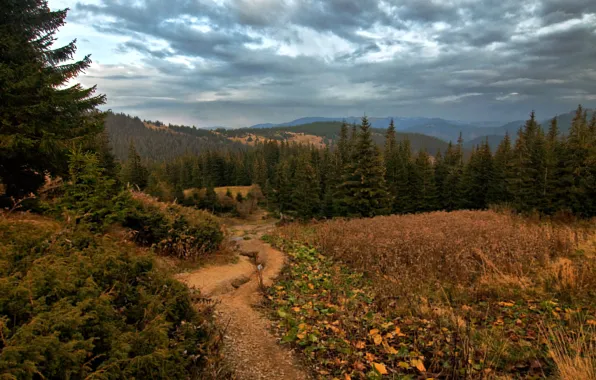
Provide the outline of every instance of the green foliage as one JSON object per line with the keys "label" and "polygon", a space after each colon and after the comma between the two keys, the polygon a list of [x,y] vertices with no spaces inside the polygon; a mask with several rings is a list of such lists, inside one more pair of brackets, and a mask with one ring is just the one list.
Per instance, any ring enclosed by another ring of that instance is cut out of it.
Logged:
{"label": "green foliage", "polygon": [[123,221],[123,216],[131,201],[129,193],[121,189],[113,178],[106,175],[105,169],[100,166],[101,162],[96,154],[77,150],[71,153],[69,163],[69,181],[64,186],[64,195],[57,204],[58,210],[66,210],[72,214],[78,223],[84,224],[93,231],[100,231],[111,224]]}
{"label": "green foliage", "polygon": [[95,86],[85,90],[80,84],[66,85],[92,63],[88,56],[74,63],[69,62],[76,52],[75,41],[56,49],[52,49],[55,32],[65,23],[66,11],[50,11],[46,1],[23,0],[3,3],[0,21],[0,81],[2,88],[0,95],[0,177],[6,188],[7,195],[20,196],[37,190],[44,182],[46,174],[66,177],[68,173],[66,155],[75,142],[80,145],[92,145],[96,137],[103,129],[103,115],[95,108],[106,101],[104,95],[94,96]]}
{"label": "green foliage", "polygon": [[194,309],[188,289],[159,270],[150,256],[139,255],[126,245],[90,234],[79,228],[74,231],[45,227],[54,223],[43,220],[38,221],[2,219],[0,223],[0,250],[2,254],[2,264],[0,270],[0,307],[2,339],[0,346],[0,378],[38,379],[40,374],[46,379],[121,378],[153,378],[172,379],[205,377],[209,368],[217,361],[218,353],[214,323],[209,313],[197,314]]}
{"label": "green foliage", "polygon": [[368,217],[390,213],[391,199],[387,191],[384,177],[385,170],[379,149],[371,138],[371,133],[367,118],[363,116],[360,132],[352,137],[352,154],[349,164],[345,167],[339,187],[342,197],[341,201],[346,211],[348,216],[359,216]]}
{"label": "green foliage", "polygon": [[140,189],[144,189],[148,183],[148,172],[141,162],[141,159],[135,148],[134,144],[131,142],[129,149],[128,158],[124,165],[122,169],[122,179],[124,183],[127,183]]}

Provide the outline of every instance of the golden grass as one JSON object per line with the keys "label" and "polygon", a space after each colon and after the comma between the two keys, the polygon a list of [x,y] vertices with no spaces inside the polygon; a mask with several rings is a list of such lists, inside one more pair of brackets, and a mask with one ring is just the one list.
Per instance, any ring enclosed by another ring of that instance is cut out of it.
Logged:
{"label": "golden grass", "polygon": [[216,193],[220,196],[225,196],[228,190],[229,189],[232,193],[234,198],[235,197],[236,197],[238,193],[242,194],[243,198],[245,198],[253,187],[254,186],[231,186],[227,187],[217,187],[214,189]]}
{"label": "golden grass", "polygon": [[548,347],[549,354],[555,363],[560,380],[596,380],[596,346],[594,340],[590,339],[593,334],[586,334],[582,329],[577,333],[570,333],[560,329],[546,328],[542,326],[541,331]]}
{"label": "golden grass", "polygon": [[[569,224],[530,220],[510,214],[487,211],[456,211],[347,220],[335,220],[304,226],[293,224],[279,228],[276,233],[279,240],[306,243],[319,252],[344,264],[352,271],[365,274],[376,294],[373,309],[387,318],[432,321],[438,331],[448,330],[451,335],[430,333],[424,341],[423,330],[416,332],[423,342],[447,340],[450,351],[418,347],[427,353],[426,365],[441,372],[445,361],[454,365],[447,378],[479,378],[479,371],[486,369],[485,378],[502,378],[516,372],[535,378],[549,376],[557,371],[562,379],[594,379],[595,333],[590,327],[596,324],[596,246],[592,227],[583,222]],[[540,334],[539,323],[565,333],[565,346],[560,336]],[[540,341],[539,336],[548,337],[552,361],[547,356],[546,337]]]}

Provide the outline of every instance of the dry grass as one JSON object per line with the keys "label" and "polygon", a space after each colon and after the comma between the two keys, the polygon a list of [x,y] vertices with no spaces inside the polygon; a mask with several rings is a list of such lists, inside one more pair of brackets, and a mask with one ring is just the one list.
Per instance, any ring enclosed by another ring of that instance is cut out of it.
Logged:
{"label": "dry grass", "polygon": [[402,216],[392,216],[346,221],[333,221],[317,226],[312,242],[323,251],[353,266],[383,277],[392,293],[401,293],[423,288],[477,288],[491,280],[500,285],[504,283],[514,284],[523,288],[545,280],[545,268],[560,268],[557,276],[550,276],[561,288],[582,287],[593,280],[584,272],[581,281],[574,265],[561,266],[561,259],[574,254],[583,235],[570,227],[545,224],[529,223],[516,217],[488,211],[460,211],[451,213],[443,212]]}
{"label": "dry grass", "polygon": [[[426,352],[426,364],[446,378],[473,378],[485,369],[492,371],[489,375],[524,374],[515,377],[539,378],[552,375],[558,371],[562,379],[593,379],[596,351],[594,341],[596,335],[591,325],[596,324],[596,241],[593,236],[594,224],[558,223],[524,219],[510,214],[487,211],[457,211],[349,220],[335,220],[307,226],[291,225],[278,228],[277,237],[283,240],[306,243],[325,255],[345,264],[354,271],[364,272],[375,290],[374,305],[385,318],[411,318],[415,321],[428,321],[439,334],[426,336],[427,341],[443,342],[452,350],[447,360],[445,351],[417,345],[420,352]],[[440,369],[446,361],[452,366],[448,373]],[[540,325],[549,327],[548,334],[541,334]],[[441,333],[445,327],[449,334]]]}
{"label": "dry grass", "polygon": [[596,345],[593,339],[593,332],[587,335],[582,329],[577,333],[571,333],[558,329],[541,327],[541,331],[547,343],[549,353],[556,366],[560,380],[596,380]]}
{"label": "dry grass", "polygon": [[230,190],[234,198],[236,197],[238,193],[242,194],[243,198],[245,198],[254,186],[230,186],[228,187],[218,187],[214,189],[218,196],[225,196],[227,193],[228,189]]}

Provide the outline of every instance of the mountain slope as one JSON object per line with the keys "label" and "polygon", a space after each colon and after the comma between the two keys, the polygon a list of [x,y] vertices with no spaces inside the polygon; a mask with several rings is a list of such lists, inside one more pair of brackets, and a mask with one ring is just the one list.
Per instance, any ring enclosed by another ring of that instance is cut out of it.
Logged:
{"label": "mountain slope", "polygon": [[[231,138],[239,139],[251,135],[251,141],[254,141],[256,135],[260,139],[267,139],[295,141],[297,133],[301,136],[314,136],[322,138],[322,143],[328,144],[332,144],[337,141],[342,123],[337,121],[317,122],[295,126],[287,126],[257,129],[250,128],[222,131],[221,134]],[[436,137],[423,135],[418,133],[406,133],[398,132],[397,135],[398,140],[402,140],[407,137],[410,141],[414,150],[426,149],[429,153],[433,154],[440,150],[444,151],[447,146],[446,142]],[[373,128],[373,139],[380,145],[384,145],[384,137],[385,129]]]}
{"label": "mountain slope", "polygon": [[137,151],[142,158],[159,161],[172,159],[185,153],[199,153],[207,149],[215,149],[225,147],[239,148],[241,145],[211,131],[189,127],[171,125],[167,126],[144,123],[140,118],[119,114],[108,113],[106,118],[105,125],[113,152],[118,159],[123,160],[127,159],[130,142],[133,142]]}

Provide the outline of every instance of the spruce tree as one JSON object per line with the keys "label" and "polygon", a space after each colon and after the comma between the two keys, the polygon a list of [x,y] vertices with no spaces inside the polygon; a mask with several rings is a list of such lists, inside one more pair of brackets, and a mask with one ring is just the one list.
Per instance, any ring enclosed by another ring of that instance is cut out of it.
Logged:
{"label": "spruce tree", "polygon": [[391,119],[389,126],[386,132],[385,141],[385,146],[383,158],[384,158],[385,170],[386,175],[385,176],[388,190],[392,197],[397,197],[397,182],[398,152],[398,148],[394,123],[393,119]]}
{"label": "spruce tree", "polygon": [[435,181],[434,170],[430,157],[425,150],[420,150],[417,155],[411,168],[412,168],[410,176],[410,191],[412,198],[412,212],[426,212],[435,210],[438,208],[437,199],[437,190]]}
{"label": "spruce tree", "polygon": [[398,148],[396,164],[395,185],[395,192],[393,200],[393,212],[402,213],[412,212],[411,208],[413,204],[412,201],[412,195],[410,189],[410,176],[412,169],[412,155],[410,142],[407,137],[398,144]]}
{"label": "spruce tree", "polygon": [[2,88],[0,95],[0,177],[6,188],[7,195],[18,196],[36,191],[43,183],[46,175],[68,177],[68,151],[75,144],[86,147],[103,129],[103,114],[95,109],[106,101],[104,95],[94,96],[95,87],[85,89],[80,84],[66,85],[90,65],[89,55],[77,62],[70,62],[76,50],[75,40],[60,48],[53,48],[55,32],[64,25],[67,10],[50,11],[46,1],[39,0],[4,1],[0,18],[0,83]]}
{"label": "spruce tree", "polygon": [[319,184],[315,170],[311,164],[307,155],[304,154],[297,159],[295,174],[292,183],[292,190],[291,197],[293,214],[299,219],[306,220],[313,218],[317,215],[320,207],[319,188]]}
{"label": "spruce tree", "polygon": [[508,180],[512,177],[510,173],[512,166],[513,153],[511,145],[511,140],[507,132],[505,136],[497,148],[493,161],[493,180],[491,181],[488,193],[488,204],[500,204],[512,202],[512,196],[509,190]]}
{"label": "spruce tree", "polygon": [[290,170],[290,166],[287,160],[282,160],[278,165],[276,171],[274,187],[274,199],[280,212],[285,213],[291,208],[292,204],[292,199],[291,195],[292,191],[292,186],[291,179],[293,174]]}
{"label": "spruce tree", "polygon": [[[127,162],[124,165],[122,171],[122,181],[138,188],[143,189],[147,186],[148,178],[148,172],[144,165],[141,163],[141,159],[135,148],[134,144],[131,142],[129,146],[129,150]],[[180,175],[178,175],[176,181],[171,181],[183,188],[181,181],[179,181]]]}
{"label": "spruce tree", "polygon": [[387,191],[384,176],[384,169],[381,155],[378,148],[372,139],[372,135],[369,122],[365,115],[362,120],[350,163],[347,167],[339,187],[344,190],[344,196],[343,203],[346,208],[348,216],[356,216],[369,217],[387,214],[391,211],[391,197]]}

